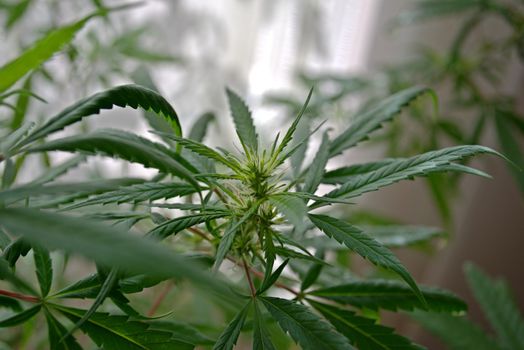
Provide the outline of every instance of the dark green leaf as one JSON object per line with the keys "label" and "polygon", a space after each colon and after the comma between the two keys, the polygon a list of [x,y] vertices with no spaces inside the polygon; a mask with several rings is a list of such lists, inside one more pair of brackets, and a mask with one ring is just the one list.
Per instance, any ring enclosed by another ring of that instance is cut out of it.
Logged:
{"label": "dark green leaf", "polygon": [[45,310],[45,314],[47,323],[49,339],[50,349],[55,350],[82,350],[82,348],[72,336],[64,337],[67,333],[67,329],[47,310]]}
{"label": "dark green leaf", "polygon": [[289,259],[287,259],[273,272],[266,273],[265,277],[261,285],[258,289],[257,291],[257,295],[261,295],[262,294],[272,286],[278,279],[282,273],[289,261]]}
{"label": "dark green leaf", "polygon": [[46,249],[37,245],[33,247],[33,253],[35,264],[37,277],[40,287],[41,295],[44,299],[48,295],[52,285],[53,277],[52,261],[49,253]]}
{"label": "dark green leaf", "polygon": [[41,308],[41,304],[39,304],[25,310],[18,314],[6,318],[2,320],[0,320],[0,328],[8,327],[12,327],[20,324],[25,322],[30,319],[34,316],[39,312]]}
{"label": "dark green leaf", "polygon": [[229,324],[226,328],[222,333],[217,341],[213,347],[213,350],[232,350],[236,343],[246,319],[249,309],[251,305],[251,300],[236,316]]}
{"label": "dark green leaf", "polygon": [[253,350],[276,350],[272,342],[271,341],[271,337],[266,327],[264,319],[258,304],[259,300],[255,299],[254,304],[254,320],[253,343]]}
{"label": "dark green leaf", "polygon": [[174,235],[183,230],[205,222],[227,216],[229,213],[225,211],[220,211],[214,212],[204,212],[180,217],[170,220],[164,222],[156,227],[147,234],[152,237],[160,240],[164,239],[170,235]]}

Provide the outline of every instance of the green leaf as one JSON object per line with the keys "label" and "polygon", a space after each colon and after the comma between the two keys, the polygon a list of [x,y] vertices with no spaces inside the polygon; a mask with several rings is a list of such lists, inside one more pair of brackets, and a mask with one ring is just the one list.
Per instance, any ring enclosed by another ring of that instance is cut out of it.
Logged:
{"label": "green leaf", "polygon": [[82,348],[72,336],[68,337],[64,339],[64,337],[67,333],[67,329],[46,309],[44,309],[47,323],[50,349],[55,350],[82,350]]}
{"label": "green leaf", "polygon": [[77,253],[89,258],[104,266],[118,268],[125,272],[140,274],[146,274],[153,277],[168,278],[187,278],[195,282],[206,286],[206,290],[229,295],[229,290],[222,281],[203,271],[204,267],[190,259],[182,257],[153,241],[138,237],[116,228],[103,225],[87,220],[46,212],[41,212],[29,209],[0,209],[0,223],[7,230],[22,236],[49,249],[60,249],[70,253]]}
{"label": "green leaf", "polygon": [[0,83],[0,93],[8,89],[32,70],[39,67],[41,64],[53,56],[56,52],[60,51],[63,46],[72,41],[76,33],[92,18],[98,15],[98,13],[93,13],[76,22],[51,31],[44,37],[38,41],[31,47],[25,51],[20,56],[0,67],[0,75],[2,79]]}
{"label": "green leaf", "polygon": [[[15,109],[10,125],[11,130],[15,130],[21,127],[24,122],[30,102],[32,97],[30,93],[20,93],[18,97],[16,102]],[[30,74],[23,84],[22,89],[26,91],[30,91],[32,83],[32,77]]]}
{"label": "green leaf", "polygon": [[44,248],[35,245],[33,248],[33,253],[35,264],[37,277],[40,287],[41,295],[44,299],[48,295],[52,285],[53,277],[52,261],[49,252]]}
{"label": "green leaf", "polygon": [[416,226],[409,226],[387,225],[385,226],[360,226],[361,229],[367,234],[375,239],[381,244],[388,247],[402,247],[414,245],[428,241],[436,237],[444,236],[444,232],[440,229],[432,227]]}
{"label": "green leaf", "polygon": [[318,150],[312,163],[308,169],[306,176],[304,185],[301,191],[308,193],[315,193],[318,187],[322,180],[325,170],[326,165],[329,158],[329,139],[327,133],[324,133],[321,143]]}
{"label": "green leaf", "polygon": [[294,196],[283,193],[277,195],[273,195],[269,197],[269,202],[275,206],[285,217],[294,227],[298,232],[303,232],[306,226],[306,223],[304,219],[306,217],[308,209],[306,205],[303,200]]}
{"label": "green leaf", "polygon": [[413,318],[425,328],[438,337],[452,350],[463,350],[467,349],[482,350],[499,350],[500,348],[488,334],[488,333],[464,317],[445,314],[439,314],[417,311],[410,314]]}
{"label": "green leaf", "polygon": [[[297,126],[297,128],[291,143],[290,148],[300,144],[296,151],[290,156],[290,162],[293,172],[294,177],[297,178],[300,174],[305,157],[306,159],[306,154],[308,146],[311,124],[311,118],[304,118]],[[301,141],[306,139],[306,142]]]}
{"label": "green leaf", "polygon": [[[331,287],[319,289],[309,292],[306,294],[331,300],[341,304],[346,304],[361,308],[376,309],[385,309],[395,311],[399,309],[406,310],[421,309],[425,307],[409,287],[399,281],[389,280],[368,280],[364,281],[357,281]],[[443,290],[421,286],[421,291],[427,304],[427,308],[432,311],[445,312],[463,312],[467,310],[467,305],[457,297],[451,293]]]}
{"label": "green leaf", "polygon": [[199,330],[188,324],[170,319],[165,321],[163,320],[157,320],[147,321],[150,326],[150,329],[163,330],[171,332],[173,338],[178,340],[192,344],[199,345],[213,345],[215,341],[199,331]]}
{"label": "green leaf", "polygon": [[230,214],[226,211],[219,211],[215,212],[206,212],[194,214],[189,215],[180,217],[170,220],[164,222],[156,227],[148,233],[149,236],[160,240],[164,239],[170,235],[174,235],[183,230],[197,225],[205,222],[227,216]]}
{"label": "green leaf", "polygon": [[524,321],[517,305],[506,283],[501,280],[494,280],[485,275],[480,269],[470,263],[465,265],[465,273],[472,292],[497,335],[501,348],[506,349],[524,349]]}
{"label": "green leaf", "polygon": [[66,173],[73,168],[77,167],[80,164],[86,161],[86,157],[82,155],[73,157],[66,161],[58,165],[48,169],[42,174],[37,178],[26,185],[39,185],[44,184],[50,182],[54,180],[58,177]]}
{"label": "green leaf", "polygon": [[258,289],[257,291],[257,295],[261,295],[262,294],[270,288],[278,279],[289,261],[289,259],[286,259],[275,271],[271,273],[271,271],[266,271],[269,273],[266,273],[261,285]]}
{"label": "green leaf", "polygon": [[188,138],[198,142],[202,142],[205,137],[208,127],[211,122],[216,119],[215,114],[208,112],[201,115],[196,121],[193,125],[190,131]]}
{"label": "green leaf", "polygon": [[70,106],[52,118],[43,125],[34,131],[24,140],[23,144],[27,144],[64,128],[79,121],[85,117],[98,114],[103,109],[110,109],[114,106],[124,107],[128,106],[135,109],[139,107],[145,110],[153,110],[154,112],[163,116],[168,120],[177,136],[182,136],[181,126],[176,113],[172,106],[160,95],[154,91],[138,85],[130,84],[115,87],[105,91],[97,93]]}
{"label": "green leaf", "polygon": [[342,184],[348,181],[348,179],[354,176],[371,172],[377,170],[386,166],[398,160],[394,158],[390,158],[386,159],[365,163],[351,165],[346,167],[343,167],[328,171],[323,175],[322,183],[329,184]]}
{"label": "green leaf", "polygon": [[309,217],[314,224],[327,235],[332,238],[345,245],[350,249],[377,265],[396,272],[412,289],[415,295],[424,303],[424,298],[416,283],[405,268],[390,250],[383,246],[374,239],[363,233],[360,229],[345,222],[325,215],[316,215],[310,214]]}
{"label": "green leaf", "polygon": [[236,316],[229,324],[219,337],[217,341],[213,347],[213,350],[232,350],[236,343],[246,319],[249,309],[251,305],[251,299],[247,304]]}
{"label": "green leaf", "polygon": [[[429,173],[442,172],[447,171],[450,162],[460,160],[474,155],[486,153],[501,156],[499,153],[489,148],[481,146],[457,146],[429,152],[409,158],[397,160],[386,165],[374,171],[353,177],[347,182],[325,195],[325,197],[332,198],[350,198],[359,196],[364,193],[374,191],[402,180],[411,179],[416,176],[424,176]],[[317,207],[321,205],[314,202],[313,207]]]}
{"label": "green leaf", "polygon": [[38,304],[17,314],[7,318],[0,320],[0,328],[8,327],[12,327],[23,323],[30,319],[34,316],[39,312],[41,308],[41,304]]}
{"label": "green leaf", "polygon": [[269,297],[259,297],[266,308],[284,331],[288,333],[304,350],[316,350],[321,349],[325,350],[334,349],[353,349],[345,337],[336,332],[332,326],[325,322],[318,316],[311,312],[307,307],[296,302],[279,298]]}
{"label": "green leaf", "polygon": [[258,304],[259,300],[255,298],[254,305],[254,320],[253,343],[253,350],[276,350],[272,342],[271,341],[271,337],[266,327],[264,319]]}
{"label": "green leaf", "polygon": [[26,256],[31,249],[31,245],[26,240],[22,238],[18,238],[10,243],[4,250],[2,253],[2,257],[9,263],[9,266],[13,267],[21,256]]}
{"label": "green leaf", "polygon": [[162,145],[138,136],[134,134],[114,129],[102,129],[86,134],[81,134],[51,141],[45,143],[40,145],[36,145],[28,148],[29,152],[57,151],[78,152],[88,154],[99,154],[114,157],[118,157],[127,161],[139,163],[146,167],[158,169],[159,171],[175,175],[187,180],[198,188],[198,185],[194,179],[194,177],[187,168],[187,164],[180,164],[184,161],[168,149]]}
{"label": "green leaf", "polygon": [[152,201],[160,199],[166,199],[184,196],[195,193],[195,188],[184,183],[176,182],[163,183],[153,182],[145,182],[145,183],[122,187],[116,190],[92,197],[79,203],[76,203],[66,208],[69,210],[91,205],[103,205],[113,203],[119,204],[122,203],[134,203],[146,201]]}
{"label": "green leaf", "polygon": [[328,320],[339,332],[347,337],[353,345],[357,346],[361,350],[392,350],[403,349],[410,350],[423,349],[419,346],[412,343],[409,339],[394,333],[394,329],[377,324],[375,320],[356,315],[353,311],[342,309],[308,300],[308,302]]}
{"label": "green leaf", "polygon": [[417,21],[426,20],[435,17],[440,17],[448,15],[456,15],[462,12],[486,6],[486,2],[483,0],[422,0],[417,2],[413,9],[404,13],[401,13],[397,21],[401,23],[409,24]]}
{"label": "green leaf", "polygon": [[[137,350],[190,349],[194,349],[193,345],[174,338],[172,333],[168,331],[151,329],[150,325],[146,322],[133,320],[130,320],[128,316],[110,315],[106,313],[95,313],[81,326],[81,330],[89,336],[98,346],[108,350],[123,350],[121,349]],[[66,307],[59,305],[53,304],[52,308],[61,313],[73,322],[77,322],[85,314],[84,310]]]}
{"label": "green leaf", "polygon": [[330,147],[329,156],[333,157],[341,153],[345,150],[354,146],[360,142],[366,140],[369,134],[375,130],[380,128],[384,123],[391,120],[400,113],[403,108],[418,97],[428,93],[432,95],[434,100],[436,100],[435,94],[429,89],[425,87],[411,87],[395,94],[380,102],[375,106],[366,110],[362,113],[356,116],[352,122],[349,128],[331,142]]}
{"label": "green leaf", "polygon": [[513,162],[516,164],[516,167],[510,167],[511,170],[520,187],[522,192],[524,192],[524,154],[521,146],[518,141],[519,134],[522,138],[522,133],[518,134],[513,131],[514,128],[506,116],[499,113],[495,115],[495,122],[499,144],[501,145],[503,153]]}
{"label": "green leaf", "polygon": [[258,150],[258,138],[252,118],[251,113],[247,106],[241,98],[230,89],[226,89],[227,96],[231,113],[233,118],[238,136],[243,146],[248,148],[256,153]]}

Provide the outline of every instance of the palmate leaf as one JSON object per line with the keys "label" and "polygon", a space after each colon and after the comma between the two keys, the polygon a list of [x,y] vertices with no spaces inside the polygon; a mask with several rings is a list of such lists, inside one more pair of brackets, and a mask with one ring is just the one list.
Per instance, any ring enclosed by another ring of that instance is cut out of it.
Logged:
{"label": "palmate leaf", "polygon": [[[152,329],[148,323],[142,321],[130,320],[128,316],[110,315],[106,313],[95,313],[86,322],[81,325],[80,329],[90,337],[98,346],[108,350],[134,349],[138,350],[193,349],[195,345],[175,339],[170,331]],[[84,315],[85,311],[53,304],[51,307],[65,316],[73,322],[77,322]]]}
{"label": "palmate leaf", "polygon": [[418,97],[427,94],[431,94],[436,101],[436,97],[432,91],[425,87],[413,87],[401,91],[380,102],[375,106],[366,110],[362,113],[354,118],[349,128],[331,142],[329,155],[333,157],[341,153],[345,150],[354,146],[360,142],[366,140],[371,132],[381,127],[382,124],[393,119],[397,115],[401,112],[402,108],[406,106]]}
{"label": "palmate leaf", "polygon": [[464,317],[462,316],[455,316],[444,313],[440,314],[419,311],[415,311],[409,315],[426,329],[437,336],[452,350],[499,350],[501,349],[495,341],[482,329]]}
{"label": "palmate leaf", "polygon": [[67,333],[67,329],[45,308],[45,315],[47,323],[49,339],[50,349],[55,350],[82,350],[82,348],[73,337],[68,337],[64,339],[64,337]]}
{"label": "palmate leaf", "polygon": [[19,56],[13,60],[0,67],[0,75],[2,79],[0,82],[0,93],[5,91],[32,70],[39,67],[41,64],[53,56],[56,52],[60,51],[63,46],[72,41],[77,32],[92,18],[100,14],[98,12],[93,14],[89,15],[78,21],[51,31],[44,37],[38,41]]}
{"label": "palmate leaf", "polygon": [[219,337],[217,341],[213,347],[213,350],[232,350],[237,341],[247,316],[247,314],[251,305],[251,300],[243,308],[229,324]]}
{"label": "palmate leaf", "polygon": [[[478,154],[491,154],[503,157],[501,154],[487,147],[471,145],[465,146],[457,146],[429,152],[409,158],[396,161],[389,164],[374,171],[353,177],[346,183],[325,195],[325,197],[332,198],[350,198],[359,196],[364,193],[377,190],[378,189],[390,185],[399,181],[440,171],[447,171],[450,162],[460,160]],[[322,205],[318,202],[313,204],[313,207],[318,207]]]}
{"label": "palmate leaf", "polygon": [[266,308],[284,331],[288,333],[304,350],[314,350],[323,349],[328,350],[349,349],[353,349],[346,338],[340,334],[329,324],[325,322],[318,316],[309,310],[309,308],[294,301],[279,298],[269,297],[259,297]]}
{"label": "palmate leaf", "polygon": [[110,227],[84,219],[80,219],[52,213],[44,213],[30,209],[0,209],[0,218],[1,226],[8,231],[23,236],[30,241],[35,242],[49,249],[59,249],[71,253],[80,254],[95,261],[104,266],[119,268],[122,272],[141,274],[161,278],[187,278],[196,283],[206,286],[206,290],[220,294],[226,297],[231,294],[225,283],[205,272],[205,268],[193,259],[184,258],[151,240],[135,236],[114,227]]}
{"label": "palmate leaf", "polygon": [[417,298],[409,287],[399,281],[387,280],[367,280],[365,281],[357,281],[327,288],[318,289],[307,293],[307,294],[337,302],[337,303],[350,305],[361,308],[378,309],[383,309],[395,311],[400,309],[405,310],[422,309],[425,307],[432,311],[455,313],[463,312],[467,310],[467,305],[456,296],[449,292],[443,290],[421,286],[420,288],[426,302],[426,306]]}
{"label": "palmate leaf", "polygon": [[271,340],[271,337],[266,327],[265,322],[259,304],[259,300],[255,298],[254,305],[254,323],[253,328],[253,350],[276,350]]}
{"label": "palmate leaf", "polygon": [[23,144],[27,144],[64,128],[79,121],[83,118],[92,115],[97,114],[103,109],[110,109],[114,106],[124,107],[128,106],[135,109],[140,107],[146,110],[151,110],[165,117],[169,122],[173,129],[175,135],[182,136],[180,123],[177,114],[171,105],[160,95],[154,91],[138,85],[129,84],[115,87],[105,91],[97,93],[70,106],[35,130],[24,140]]}
{"label": "palmate leaf", "polygon": [[226,89],[226,92],[231,113],[236,128],[237,134],[243,146],[248,148],[256,153],[258,150],[258,138],[250,111],[248,107],[240,97],[230,89]]}
{"label": "palmate leaf", "polygon": [[30,147],[27,150],[31,152],[54,151],[59,151],[76,152],[88,154],[99,154],[114,157],[118,157],[125,160],[138,163],[149,168],[154,168],[166,173],[175,175],[186,180],[198,188],[198,185],[193,176],[188,168],[188,164],[181,164],[184,160],[162,145],[138,136],[134,134],[114,129],[101,129],[91,133],[72,136],[47,142],[43,144]]}
{"label": "palmate leaf", "polygon": [[196,192],[194,187],[184,183],[176,182],[163,183],[153,182],[145,182],[145,183],[122,187],[114,191],[107,192],[103,194],[95,196],[83,201],[67,207],[68,210],[90,205],[103,205],[111,203],[134,203],[146,201],[151,201],[189,195]]}
{"label": "palmate leaf", "polygon": [[48,295],[52,285],[53,277],[52,261],[49,252],[45,249],[37,245],[33,247],[33,252],[36,270],[37,277],[40,287],[41,295],[44,299]]}
{"label": "palmate leaf", "polygon": [[524,349],[524,320],[515,301],[506,283],[501,280],[493,280],[484,274],[479,268],[472,264],[465,264],[466,277],[476,299],[497,335],[498,342],[500,343],[502,349]]}
{"label": "palmate leaf", "polygon": [[412,343],[409,339],[394,333],[394,329],[377,324],[375,320],[370,319],[357,315],[352,311],[337,308],[330,305],[320,303],[309,300],[307,301],[328,320],[339,332],[347,337],[353,345],[357,346],[359,350],[396,350],[400,349],[411,350],[419,350],[424,348]]}
{"label": "palmate leaf", "polygon": [[310,214],[309,217],[314,224],[327,235],[332,238],[345,245],[350,249],[354,251],[374,264],[391,270],[395,272],[410,286],[414,293],[422,303],[425,303],[424,298],[419,288],[407,270],[390,250],[383,246],[374,239],[363,232],[360,229],[345,222],[325,215],[316,215]]}
{"label": "palmate leaf", "polygon": [[183,230],[197,225],[208,221],[224,217],[230,214],[226,211],[220,211],[213,211],[198,213],[180,217],[166,221],[153,229],[149,231],[148,236],[160,240],[164,239],[170,235],[174,235]]}

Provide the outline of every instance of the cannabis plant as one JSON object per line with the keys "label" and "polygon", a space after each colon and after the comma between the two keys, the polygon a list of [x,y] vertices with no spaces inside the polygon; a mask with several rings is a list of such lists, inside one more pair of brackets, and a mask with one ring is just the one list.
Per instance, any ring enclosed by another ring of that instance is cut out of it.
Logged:
{"label": "cannabis plant", "polygon": [[[327,162],[367,139],[376,130],[399,114],[402,108],[419,97],[433,94],[427,87],[414,87],[402,90],[355,117],[345,130],[335,135],[325,130],[312,164],[288,170],[288,159],[309,140],[309,134],[298,138],[296,132],[308,108],[312,90],[288,130],[267,143],[260,140],[248,108],[236,92],[225,90],[238,139],[215,149],[205,145],[204,138],[212,117],[205,115],[195,123],[188,136],[183,136],[181,122],[171,104],[153,90],[137,85],[121,85],[80,100],[38,126],[30,122],[0,137],[0,161],[3,167],[0,197],[0,277],[4,282],[0,291],[0,304],[11,311],[0,320],[0,327],[9,328],[24,325],[22,331],[9,331],[6,343],[18,348],[82,349],[87,341],[78,331],[85,333],[97,347],[107,349],[192,349],[197,346],[218,349],[232,349],[244,333],[251,336],[253,349],[287,349],[290,345],[283,337],[284,332],[303,349],[417,349],[422,348],[380,322],[380,310],[422,310],[451,314],[465,312],[466,304],[450,292],[418,285],[389,248],[432,239],[439,231],[422,227],[358,227],[336,216],[336,206],[350,205],[357,197],[404,180],[441,172],[469,173],[484,176],[483,172],[457,163],[470,156],[499,153],[483,146],[467,145],[436,150],[408,158],[349,165],[327,171]],[[21,91],[11,89],[18,81],[69,42],[83,22],[53,31],[19,57],[0,68],[2,101]],[[100,129],[63,137],[56,133],[115,106],[146,109],[165,123],[152,123],[151,138],[117,129]],[[147,178],[119,178],[69,182],[60,181],[61,176],[93,155],[112,157],[153,169],[154,175]],[[20,158],[59,151],[72,152],[75,156],[22,184],[16,180]],[[73,263],[67,258],[78,254],[96,263],[96,271],[69,281],[55,272],[58,259],[64,267]],[[371,273],[349,270],[348,258],[358,254],[376,267]],[[47,324],[46,344],[30,343],[35,337],[35,324]],[[158,316],[158,307],[181,308],[190,298],[196,303],[184,313],[175,311]],[[33,263],[36,282],[21,267],[28,266],[27,255]],[[152,301],[148,292],[161,284],[166,288]],[[207,316],[194,321],[189,315],[205,308]],[[172,288],[187,294],[169,295]]]}
{"label": "cannabis plant", "polygon": [[504,280],[490,278],[476,266],[471,263],[467,263],[464,268],[469,286],[491,326],[497,337],[495,337],[465,317],[454,317],[450,315],[432,315],[420,311],[413,314],[414,318],[420,322],[423,326],[441,339],[452,349],[474,350],[479,349],[524,349],[524,320],[520,312],[509,287]]}

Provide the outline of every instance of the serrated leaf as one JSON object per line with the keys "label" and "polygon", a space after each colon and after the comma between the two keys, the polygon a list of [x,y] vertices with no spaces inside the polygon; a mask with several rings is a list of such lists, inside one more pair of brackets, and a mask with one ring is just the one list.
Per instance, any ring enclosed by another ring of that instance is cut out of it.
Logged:
{"label": "serrated leaf", "polygon": [[479,268],[470,263],[465,265],[465,271],[468,283],[476,299],[497,335],[501,348],[509,350],[512,349],[524,349],[524,321],[517,305],[508,287],[504,281],[500,280],[494,280],[485,275]]}
{"label": "serrated leaf", "polygon": [[418,97],[428,93],[432,95],[435,101],[436,97],[432,90],[425,87],[416,86],[401,91],[380,102],[375,106],[366,110],[362,113],[354,118],[349,128],[331,142],[329,155],[333,157],[367,139],[370,133],[380,128],[382,124],[391,120],[400,113],[403,108]]}
{"label": "serrated leaf", "polygon": [[21,312],[12,316],[0,320],[0,328],[8,327],[12,327],[23,323],[30,319],[34,316],[39,312],[41,308],[41,304],[38,304]]}
{"label": "serrated leaf", "polygon": [[273,272],[268,271],[268,273],[266,273],[261,285],[258,289],[257,291],[257,295],[261,295],[262,294],[270,288],[278,279],[282,273],[289,261],[289,259],[287,259]]}
{"label": "serrated leaf", "polygon": [[336,332],[334,328],[312,312],[307,307],[296,302],[284,299],[271,297],[259,297],[266,308],[284,331],[288,333],[304,350],[316,350],[321,349],[325,350],[334,349],[353,349],[345,337]]}
{"label": "serrated leaf", "polygon": [[68,337],[64,339],[64,337],[67,333],[67,330],[46,308],[45,313],[47,324],[50,349],[55,350],[82,350],[82,348],[73,337]]}
{"label": "serrated leaf", "polygon": [[[416,176],[424,176],[430,173],[441,172],[447,171],[450,162],[460,160],[474,155],[486,153],[501,156],[499,153],[489,148],[481,146],[457,146],[429,152],[409,158],[395,161],[374,171],[353,177],[346,183],[325,195],[325,197],[332,198],[351,198],[359,196],[364,193],[377,190],[378,189],[406,179],[411,179]],[[322,205],[318,203],[314,203],[311,207],[318,207]]]}
{"label": "serrated leaf", "polygon": [[311,165],[309,166],[302,191],[311,194],[315,193],[323,177],[325,170],[326,165],[329,158],[329,139],[327,133],[324,133],[321,143],[313,161]]}
{"label": "serrated leaf", "polygon": [[320,259],[316,258],[315,256],[310,253],[306,254],[303,254],[297,251],[283,247],[278,247],[278,246],[274,248],[274,252],[278,255],[282,257],[296,259],[300,259],[305,260],[324,265],[329,265],[329,264]]}
{"label": "serrated leaf", "polygon": [[162,320],[158,320],[148,321],[149,326],[150,324],[150,329],[161,330],[165,330],[171,332],[173,338],[192,344],[199,345],[212,345],[216,342],[204,334],[194,327],[185,323],[177,321],[171,319],[166,321]]}
{"label": "serrated leaf", "polygon": [[49,252],[45,249],[37,245],[33,247],[33,255],[35,263],[36,271],[37,278],[39,283],[41,292],[41,296],[44,298],[48,295],[52,285],[53,277],[52,261]]}
{"label": "serrated leaf", "polygon": [[414,245],[428,241],[436,237],[443,236],[444,232],[440,229],[432,227],[416,226],[408,226],[388,225],[386,226],[360,226],[361,229],[367,234],[375,239],[384,246],[391,247],[402,247]]}
{"label": "serrated leaf", "polygon": [[452,350],[463,350],[467,349],[482,350],[499,350],[501,349],[491,337],[482,329],[464,317],[460,316],[455,316],[447,314],[439,314],[417,311],[409,314],[426,329],[438,337]]}
{"label": "serrated leaf", "polygon": [[396,350],[400,349],[411,350],[419,350],[423,348],[413,343],[408,339],[395,333],[394,329],[377,324],[375,320],[357,315],[353,312],[345,309],[341,309],[309,300],[307,301],[328,320],[339,332],[347,337],[353,345],[357,346],[361,350]]}
{"label": "serrated leaf", "polygon": [[232,117],[234,121],[238,137],[243,145],[256,153],[258,150],[258,136],[252,119],[250,110],[242,99],[230,89],[226,89],[227,96]]}
{"label": "serrated leaf", "polygon": [[332,238],[345,245],[350,249],[377,265],[396,272],[411,288],[416,296],[424,303],[424,298],[416,283],[406,269],[391,251],[363,232],[360,229],[345,222],[325,215],[316,215],[310,214],[309,217],[316,226],[327,235]]}
{"label": "serrated leaf", "polygon": [[209,124],[217,117],[212,113],[208,112],[201,115],[195,122],[191,128],[188,138],[198,142],[202,142],[206,134]]}
{"label": "serrated leaf", "polygon": [[[194,349],[193,345],[174,338],[172,333],[168,331],[151,329],[149,324],[142,321],[130,320],[128,316],[111,315],[97,312],[93,315],[81,326],[81,330],[89,336],[98,346],[108,350],[134,349],[138,350],[189,349]],[[53,304],[52,308],[61,313],[73,322],[77,322],[84,314],[85,310],[76,309]]]}
{"label": "serrated leaf", "polygon": [[[331,287],[319,289],[309,292],[308,294],[334,301],[341,304],[353,305],[360,308],[379,309],[383,309],[395,311],[399,309],[405,310],[422,309],[425,307],[409,287],[399,281],[389,280],[367,280],[363,281],[357,281]],[[460,299],[450,292],[438,289],[421,286],[420,288],[428,307],[432,311],[454,313],[463,312],[467,310],[467,305]]]}
{"label": "serrated leaf", "polygon": [[249,309],[251,305],[251,300],[236,316],[229,324],[219,337],[217,341],[213,347],[213,350],[232,350],[236,343],[246,319]]}
{"label": "serrated leaf", "polygon": [[18,238],[13,241],[6,247],[2,253],[2,257],[9,263],[9,266],[13,267],[21,256],[26,256],[31,249],[32,248],[28,241],[22,238]]}
{"label": "serrated leaf", "polygon": [[188,169],[186,164],[180,164],[184,160],[162,145],[128,132],[115,129],[101,129],[90,133],[77,135],[54,140],[40,145],[36,145],[28,148],[29,152],[58,151],[75,152],[89,154],[98,154],[113,157],[118,157],[125,160],[138,163],[149,168],[154,168],[166,173],[172,174],[181,177],[199,188],[194,177]]}
{"label": "serrated leaf", "polygon": [[254,319],[253,342],[253,350],[276,350],[272,342],[271,341],[271,337],[266,327],[265,322],[259,306],[259,300],[255,298],[254,305]]}
{"label": "serrated leaf", "polygon": [[170,235],[174,235],[183,230],[208,221],[224,217],[230,214],[226,211],[220,211],[214,212],[206,212],[194,214],[176,218],[171,220],[166,221],[148,232],[148,236],[161,240],[164,239]]}
{"label": "serrated leaf", "polygon": [[175,111],[171,105],[160,95],[154,91],[138,85],[129,84],[115,87],[105,91],[97,93],[70,106],[52,118],[43,125],[35,130],[24,140],[23,144],[27,144],[64,128],[79,121],[83,118],[92,115],[97,114],[103,109],[110,109],[114,106],[124,107],[128,106],[135,109],[140,107],[146,110],[150,109],[164,116],[170,123],[176,135],[181,136],[182,134],[179,120]]}
{"label": "serrated leaf", "polygon": [[166,199],[184,196],[197,192],[194,187],[184,183],[176,182],[163,183],[153,182],[146,182],[143,183],[120,188],[114,191],[107,192],[101,195],[95,196],[81,202],[72,204],[65,209],[69,210],[91,205],[103,205],[113,203],[119,204],[122,203],[134,203],[146,201],[152,201],[160,199]]}
{"label": "serrated leaf", "polygon": [[86,161],[86,157],[82,155],[76,156],[58,165],[46,170],[46,172],[42,174],[37,178],[26,185],[39,185],[44,184],[50,182],[54,180],[58,177],[64,174],[73,168],[77,167],[80,164]]}
{"label": "serrated leaf", "polygon": [[98,15],[98,12],[85,17],[77,22],[61,27],[50,32],[21,54],[21,55],[0,67],[0,75],[2,79],[0,83],[0,93],[8,89],[32,70],[39,67],[42,63],[49,59],[65,45],[71,41],[79,30],[83,28],[86,23],[92,18]]}
{"label": "serrated leaf", "polygon": [[125,272],[140,274],[146,274],[153,277],[166,278],[187,278],[194,282],[206,285],[206,289],[227,296],[230,292],[223,282],[204,271],[204,267],[190,259],[182,257],[168,249],[151,240],[131,235],[119,229],[83,219],[75,218],[48,212],[44,213],[30,209],[0,209],[0,223],[7,230],[22,236],[49,249],[60,249],[70,253],[77,253],[89,258],[104,266],[118,268]]}

